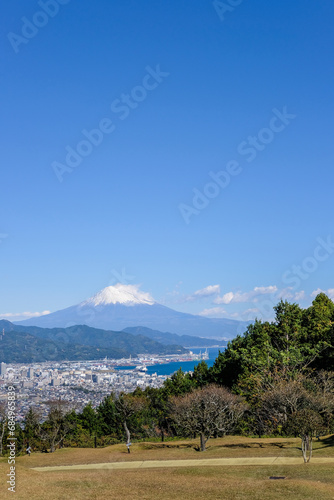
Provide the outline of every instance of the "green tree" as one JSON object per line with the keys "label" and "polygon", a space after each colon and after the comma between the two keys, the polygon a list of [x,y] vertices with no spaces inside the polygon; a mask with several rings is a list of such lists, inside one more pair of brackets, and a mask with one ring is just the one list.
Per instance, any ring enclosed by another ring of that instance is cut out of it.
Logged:
{"label": "green tree", "polygon": [[312,363],[313,368],[334,370],[334,304],[324,293],[320,293],[316,297],[309,308],[304,311],[303,318],[303,323],[305,331],[304,336],[304,341],[319,352],[319,355],[315,357]]}
{"label": "green tree", "polygon": [[146,396],[148,401],[149,415],[150,420],[153,427],[157,427],[159,430],[162,443],[165,438],[165,434],[170,431],[169,420],[169,398],[164,388],[157,389],[148,387],[145,391]]}
{"label": "green tree", "polygon": [[24,418],[24,437],[27,445],[29,444],[32,448],[39,445],[40,439],[40,425],[41,415],[37,410],[32,407],[30,407]]}
{"label": "green tree", "polygon": [[288,357],[290,348],[298,344],[301,336],[302,326],[302,310],[298,304],[291,304],[286,301],[281,300],[274,308],[275,314],[276,312],[271,342],[278,351],[285,351]]}
{"label": "green tree", "polygon": [[263,323],[259,320],[255,320],[254,324],[248,326],[246,331],[243,336],[238,336],[228,343],[226,350],[219,353],[218,357],[209,372],[209,379],[214,383],[232,388],[239,382],[241,378],[248,379],[257,372],[270,369],[273,364],[273,350],[271,342],[271,334],[273,327],[267,322]]}
{"label": "green tree", "polygon": [[85,406],[82,412],[79,417],[81,424],[83,428],[88,430],[90,437],[97,429],[97,414],[93,407],[91,401],[89,404]]}
{"label": "green tree", "polygon": [[138,428],[138,422],[141,418],[141,414],[145,407],[147,403],[146,398],[141,395],[136,395],[121,393],[115,402],[116,413],[118,417],[120,422],[123,426],[126,436],[126,443],[128,448],[128,452],[130,453],[131,435],[130,431],[134,429]]}
{"label": "green tree", "polygon": [[194,386],[198,388],[198,387],[202,387],[208,384],[209,382],[209,369],[207,363],[203,360],[196,365],[195,365],[193,373],[189,375],[189,377]]}
{"label": "green tree", "polygon": [[195,383],[191,379],[191,378],[184,373],[180,367],[173,375],[164,382],[165,393],[169,396],[173,395],[178,396],[189,392],[195,387]]}
{"label": "green tree", "polygon": [[118,426],[117,415],[115,404],[115,397],[113,393],[111,395],[106,397],[97,408],[97,431],[99,436],[114,435],[121,437]]}
{"label": "green tree", "polygon": [[334,303],[323,294],[319,294],[309,309],[305,311],[296,304],[292,304],[282,300],[274,307],[275,319],[272,323],[255,320],[254,324],[248,326],[246,332],[229,342],[226,350],[221,352],[209,372],[209,380],[214,383],[227,386],[249,398],[256,389],[258,380],[270,378],[271,374],[278,370],[284,379],[293,379],[298,373],[305,373],[311,368],[318,368],[322,366],[328,369],[334,369],[334,335],[333,331],[334,317]]}

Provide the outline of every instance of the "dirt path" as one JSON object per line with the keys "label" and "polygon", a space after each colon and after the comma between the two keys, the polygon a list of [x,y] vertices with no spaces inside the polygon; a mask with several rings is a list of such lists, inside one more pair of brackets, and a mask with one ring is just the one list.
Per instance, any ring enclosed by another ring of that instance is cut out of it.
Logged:
{"label": "dirt path", "polygon": [[[121,469],[157,468],[188,467],[219,466],[244,466],[281,465],[298,465],[303,464],[303,458],[285,457],[266,457],[256,458],[249,457],[247,458],[223,458],[209,459],[187,460],[170,460],[122,462],[72,465],[64,466],[35,467],[31,469],[42,472],[73,470],[106,469],[118,470]],[[334,457],[322,457],[317,458],[312,458],[311,464],[321,464],[334,463]]]}

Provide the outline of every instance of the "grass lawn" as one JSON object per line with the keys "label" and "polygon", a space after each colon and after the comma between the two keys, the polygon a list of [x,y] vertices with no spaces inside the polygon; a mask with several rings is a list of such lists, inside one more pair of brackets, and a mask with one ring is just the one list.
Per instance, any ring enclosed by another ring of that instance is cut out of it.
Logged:
{"label": "grass lawn", "polygon": [[[208,442],[208,450],[203,453],[196,451],[198,441],[188,440],[159,443],[134,443],[128,455],[125,445],[116,445],[101,449],[69,449],[58,450],[52,454],[33,453],[31,457],[25,456],[17,458],[17,483],[15,499],[98,499],[189,500],[212,499],[237,500],[274,500],[278,499],[309,500],[313,499],[324,500],[334,499],[334,464],[315,464],[256,466],[196,467],[188,468],[117,470],[84,470],[48,472],[38,472],[29,469],[33,467],[141,460],[168,460],[231,457],[301,457],[300,439],[256,439],[232,436],[221,439],[213,439]],[[334,457],[334,440],[332,436],[314,443],[314,457]],[[9,498],[13,493],[7,492],[6,477],[9,467],[5,459],[0,460],[0,499]],[[286,480],[269,480],[273,476],[286,476]]]}

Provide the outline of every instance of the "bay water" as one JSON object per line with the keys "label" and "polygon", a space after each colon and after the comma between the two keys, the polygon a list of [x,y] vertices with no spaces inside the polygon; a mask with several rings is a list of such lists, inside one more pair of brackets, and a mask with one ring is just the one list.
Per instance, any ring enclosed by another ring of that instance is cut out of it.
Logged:
{"label": "bay water", "polygon": [[[147,366],[147,369],[146,373],[149,374],[157,373],[157,375],[171,375],[180,368],[181,368],[183,372],[193,371],[195,366],[201,361],[195,360],[197,361],[179,361],[161,364],[158,364]],[[215,359],[218,357],[219,351],[223,351],[225,348],[223,347],[217,348],[208,348],[207,350],[209,357],[206,361],[209,368],[214,364]],[[114,368],[117,370],[127,370],[136,368],[134,366],[119,366]],[[198,354],[202,353],[206,350],[202,348],[191,348],[191,350],[194,354]]]}

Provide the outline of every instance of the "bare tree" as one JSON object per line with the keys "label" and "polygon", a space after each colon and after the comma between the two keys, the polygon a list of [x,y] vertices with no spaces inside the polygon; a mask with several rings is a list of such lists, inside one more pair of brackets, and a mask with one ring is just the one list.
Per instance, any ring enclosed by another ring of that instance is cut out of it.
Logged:
{"label": "bare tree", "polygon": [[287,423],[288,419],[290,416],[303,408],[310,406],[310,394],[305,387],[305,377],[300,375],[294,380],[289,380],[276,378],[268,387],[262,387],[258,396],[259,402],[259,406],[261,410],[261,414],[265,416],[267,431],[276,431]]}
{"label": "bare tree", "polygon": [[267,390],[262,392],[259,398],[261,411],[266,415],[267,425],[268,430],[278,430],[280,427],[284,433],[302,437],[302,453],[305,462],[309,462],[312,455],[312,441],[315,436],[329,431],[333,417],[334,411],[334,374],[329,372],[318,372],[315,377],[300,374],[293,380],[279,380],[277,377]]}
{"label": "bare tree", "polygon": [[287,423],[287,427],[291,432],[296,433],[302,438],[302,454],[305,463],[310,462],[312,456],[313,438],[324,430],[324,425],[323,420],[317,411],[309,408],[305,408],[294,413],[289,417],[289,421]]}
{"label": "bare tree", "polygon": [[145,398],[137,396],[133,396],[130,394],[121,393],[115,401],[115,405],[116,411],[121,421],[125,431],[127,441],[126,444],[128,449],[128,453],[130,453],[131,438],[130,429],[129,431],[130,422],[136,414],[138,414],[144,407],[146,403]]}
{"label": "bare tree", "polygon": [[315,382],[317,393],[317,399],[316,403],[319,411],[323,418],[325,427],[329,429],[331,426],[334,414],[334,372],[330,372],[322,370],[316,374]]}
{"label": "bare tree", "polygon": [[63,444],[63,440],[72,428],[72,424],[66,419],[66,416],[69,411],[70,407],[68,402],[60,400],[50,401],[47,403],[49,406],[49,411],[48,418],[40,428],[40,436],[42,440],[47,441],[50,447],[50,453],[54,452],[57,446]]}
{"label": "bare tree", "polygon": [[220,433],[225,434],[231,431],[244,412],[246,407],[241,398],[232,394],[230,391],[225,388],[214,385],[210,385],[196,390],[181,397],[174,397],[172,401],[171,410],[171,414],[175,424],[188,436],[199,435],[200,439],[200,450],[205,452],[208,439],[214,434]]}

